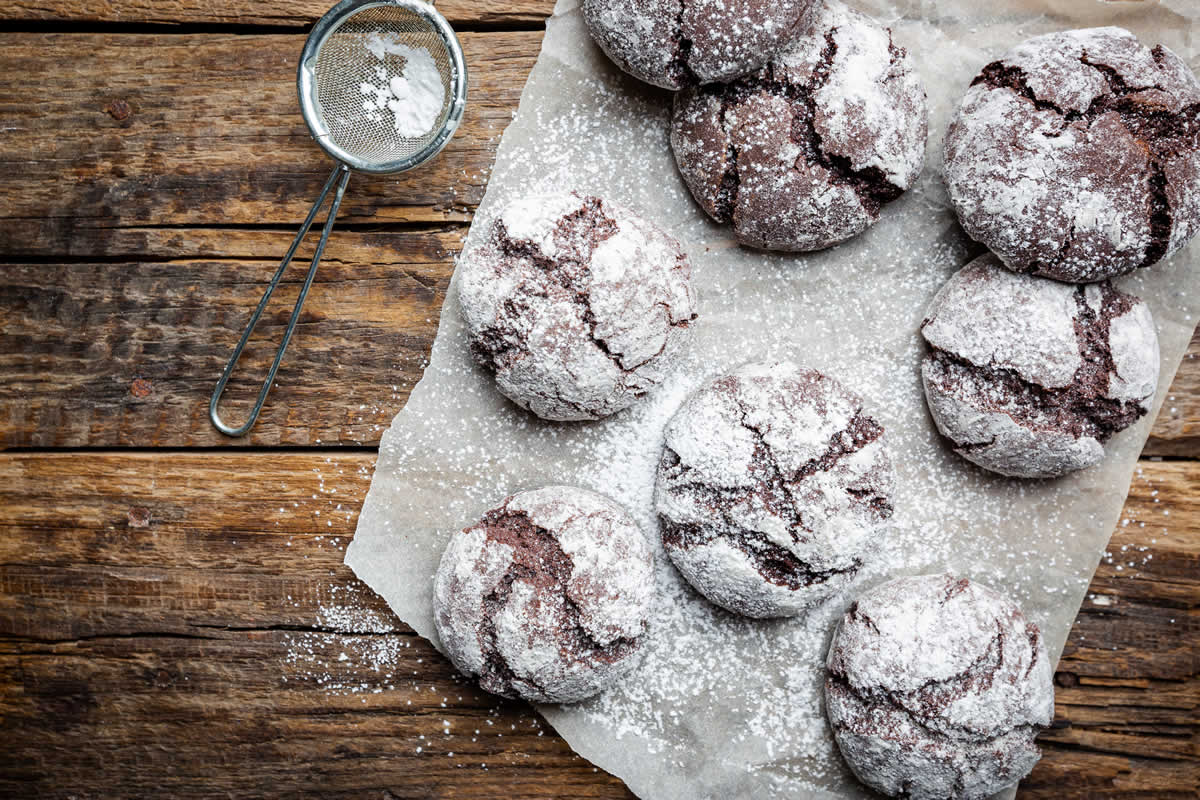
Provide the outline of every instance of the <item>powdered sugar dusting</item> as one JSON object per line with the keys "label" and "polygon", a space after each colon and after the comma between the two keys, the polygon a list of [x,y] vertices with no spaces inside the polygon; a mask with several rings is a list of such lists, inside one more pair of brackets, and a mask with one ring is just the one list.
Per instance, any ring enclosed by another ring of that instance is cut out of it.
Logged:
{"label": "powdered sugar dusting", "polygon": [[545,419],[562,421],[603,418],[627,406],[659,382],[688,335],[694,312],[690,263],[673,238],[629,209],[597,197],[567,191],[534,195],[514,201],[492,226],[489,237],[466,252],[461,270],[459,304],[472,336],[471,349],[479,363],[495,373],[497,385],[506,396]]}
{"label": "powdered sugar dusting", "polygon": [[[403,138],[420,138],[432,131],[446,104],[446,93],[439,69],[428,49],[404,44],[393,35],[373,33],[366,37],[364,46],[381,64],[374,69],[373,80],[362,82],[359,88],[364,97],[363,109],[372,120],[380,119],[385,109],[391,112],[396,133]],[[399,74],[391,73],[383,63],[388,56],[398,56],[404,60],[404,66]]]}
{"label": "powdered sugar dusting", "polygon": [[675,98],[671,142],[682,176],[704,210],[718,222],[731,222],[737,240],[752,247],[785,251],[806,251],[830,247],[860,233],[877,220],[882,205],[895,199],[918,178],[924,159],[927,131],[925,93],[905,51],[892,43],[891,31],[835,0],[820,0],[786,49],[763,69],[726,85],[710,85],[683,91]]}
{"label": "powdered sugar dusting", "polygon": [[[930,169],[868,232],[833,250],[801,257],[760,254],[734,246],[726,230],[702,216],[677,174],[667,141],[667,96],[622,75],[591,45],[573,0],[565,0],[548,26],[546,50],[530,78],[518,118],[506,134],[471,243],[478,243],[503,206],[530,194],[574,189],[636,208],[682,242],[692,261],[699,313],[691,341],[659,384],[631,407],[597,423],[543,424],[499,396],[489,375],[471,363],[453,283],[427,374],[383,440],[378,469],[347,561],[409,625],[436,642],[431,603],[433,572],[450,535],[516,490],[566,482],[600,491],[631,511],[657,556],[663,556],[652,502],[654,477],[668,419],[702,382],[750,360],[789,359],[832,375],[866,401],[887,435],[897,474],[893,527],[861,581],[867,587],[899,575],[946,571],[978,579],[1011,595],[1044,633],[1049,660],[1056,659],[1118,513],[1149,421],[1115,439],[1101,465],[1058,482],[1009,481],[973,468],[942,443],[926,413],[918,371],[924,348],[918,329],[925,308],[946,279],[979,252],[956,226],[939,175]],[[823,660],[832,629],[852,597],[841,593],[800,618],[767,622],[740,619],[714,607],[691,590],[664,556],[655,566],[655,600],[640,667],[607,692],[581,705],[538,708],[578,753],[620,776],[642,797],[863,797],[837,753],[821,705]],[[935,25],[903,16],[898,6],[882,4],[897,40],[927,79],[936,132],[943,128],[976,69],[1012,43],[1048,28],[999,1],[982,23],[977,4],[955,3],[961,26],[942,16]],[[1196,317],[1196,260],[1176,256],[1122,284],[1152,305],[1168,373],[1185,348]]]}
{"label": "powdered sugar dusting", "polygon": [[983,69],[965,96],[945,141],[946,180],[961,222],[972,236],[989,247],[1011,268],[1071,282],[1092,282],[1150,266],[1174,251],[1200,229],[1200,200],[1186,192],[1200,182],[1200,150],[1193,120],[1200,100],[1200,84],[1171,51],[1142,44],[1130,31],[1109,27],[1032,36]]}
{"label": "powdered sugar dusting", "polygon": [[666,427],[663,457],[658,471],[655,501],[666,550],[682,574],[705,596],[726,609],[752,617],[792,616],[809,609],[853,580],[862,562],[872,557],[891,515],[894,478],[884,444],[882,428],[863,412],[863,403],[830,378],[787,362],[750,363],[711,381],[685,402]]}
{"label": "powdered sugar dusting", "polygon": [[663,88],[674,89],[696,82],[728,81],[760,67],[784,44],[811,4],[811,0],[582,0],[583,12],[594,39],[620,67],[639,79]]}
{"label": "powdered sugar dusting", "polygon": [[642,534],[623,509],[599,494],[574,487],[552,486],[516,493],[474,525],[453,536],[441,560],[434,586],[436,624],[444,647],[460,671],[475,678],[490,692],[544,702],[574,702],[592,695],[635,667],[651,601],[651,556]]}
{"label": "powdered sugar dusting", "polygon": [[1015,602],[975,582],[949,575],[928,575],[894,579],[863,594],[850,607],[839,624],[829,651],[826,696],[830,718],[840,749],[860,779],[886,794],[924,800],[951,797],[982,800],[1015,783],[1032,769],[1039,755],[1032,739],[1052,721],[1054,710],[1053,670],[1037,627],[1028,622]]}
{"label": "powdered sugar dusting", "polygon": [[1001,474],[1024,477],[1054,477],[1095,464],[1104,457],[1104,441],[1128,427],[1151,408],[1158,379],[1160,355],[1153,321],[1145,304],[1105,283],[1082,287],[1010,272],[992,255],[980,257],[954,275],[937,294],[922,325],[922,334],[932,349],[921,365],[927,399],[938,428],[965,458]]}
{"label": "powdered sugar dusting", "polygon": [[814,124],[826,149],[848,157],[854,169],[878,168],[890,183],[904,190],[914,183],[923,165],[927,131],[925,92],[920,76],[912,67],[907,55],[897,49],[887,28],[836,0],[823,0],[815,8],[805,35],[794,40],[778,59],[786,67],[796,58],[811,58],[827,44],[827,33],[836,49],[828,77],[815,93],[817,115]]}

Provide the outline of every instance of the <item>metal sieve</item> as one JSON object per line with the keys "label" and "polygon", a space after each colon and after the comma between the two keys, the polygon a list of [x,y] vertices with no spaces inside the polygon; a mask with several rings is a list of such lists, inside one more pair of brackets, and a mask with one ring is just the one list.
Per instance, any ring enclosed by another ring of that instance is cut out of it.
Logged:
{"label": "metal sieve", "polygon": [[[242,436],[251,429],[264,405],[312,283],[352,171],[379,174],[403,173],[429,161],[446,146],[461,121],[466,105],[467,71],[461,46],[449,23],[433,6],[421,0],[342,0],[316,23],[301,53],[297,84],[302,115],[317,144],[338,162],[271,280],[218,381],[210,400],[209,416],[216,429],[229,436]],[[315,253],[272,364],[246,422],[237,428],[221,421],[217,406],[240,356],[285,271],[331,191],[335,190]],[[417,81],[412,73],[419,65],[426,90],[414,99],[406,92],[390,95],[393,78]],[[430,85],[435,70],[443,91],[439,112]],[[424,117],[409,117],[412,108],[421,111]]]}

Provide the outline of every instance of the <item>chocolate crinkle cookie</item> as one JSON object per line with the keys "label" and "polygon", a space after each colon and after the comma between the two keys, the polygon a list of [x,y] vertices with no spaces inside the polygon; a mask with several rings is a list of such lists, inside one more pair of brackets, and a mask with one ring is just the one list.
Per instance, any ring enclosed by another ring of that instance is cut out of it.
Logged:
{"label": "chocolate crinkle cookie", "polygon": [[514,494],[472,526],[452,536],[438,568],[434,586],[434,620],[445,652],[464,675],[478,678],[480,686],[491,693],[538,702],[576,702],[597,693],[634,668],[645,632],[654,587],[653,558],[644,536],[628,513],[613,501],[592,491],[566,486],[553,486]]}
{"label": "chocolate crinkle cookie", "polygon": [[1149,309],[1139,298],[1117,291],[1109,282],[1076,286],[1005,270],[996,257],[987,254],[955,273],[935,297],[920,330],[930,348],[922,367],[925,392],[934,423],[962,456],[991,471],[1014,477],[1055,477],[1093,465],[1103,458],[1103,443],[1151,410],[1159,371],[1158,340]]}
{"label": "chocolate crinkle cookie", "polygon": [[654,495],[665,549],[683,576],[710,601],[733,612],[757,618],[797,615],[822,601],[850,582],[883,535],[892,513],[893,469],[883,443],[883,428],[864,412],[861,399],[821,373],[786,362],[748,364],[708,383],[690,397],[669,422]]}
{"label": "chocolate crinkle cookie", "polygon": [[647,83],[674,90],[693,84],[732,80],[759,68],[782,47],[803,17],[813,0],[583,0],[583,16],[594,40],[622,70]]}
{"label": "chocolate crinkle cookie", "polygon": [[1027,776],[1041,755],[1033,740],[1053,720],[1053,672],[1038,627],[1027,619],[1014,601],[971,581],[946,574],[898,578],[862,594],[846,611],[833,636],[828,656],[825,688],[827,711],[839,750],[859,780],[886,795],[922,800],[974,800],[988,797]]}
{"label": "chocolate crinkle cookie", "polygon": [[1200,82],[1179,57],[1160,45],[1148,50],[1127,30],[1111,27],[1055,33],[1031,38],[983,69],[966,94],[945,139],[945,176],[952,201],[965,231],[999,255],[1010,269],[1072,282],[1094,282],[1150,265],[1181,248],[1200,229]]}
{"label": "chocolate crinkle cookie", "polygon": [[917,179],[923,165],[927,130],[925,92],[903,49],[893,43],[890,30],[835,0],[822,0],[807,17],[802,30],[787,48],[761,71],[731,83],[686,90],[675,97],[670,142],[683,179],[704,211],[717,222],[732,223],[735,238],[744,245],[767,250],[808,251],[829,247],[861,233],[878,219],[881,206],[897,198]]}
{"label": "chocolate crinkle cookie", "polygon": [[475,360],[494,374],[499,390],[517,404],[544,419],[562,421],[600,419],[627,407],[663,379],[674,354],[684,345],[695,316],[690,263],[677,241],[658,227],[623,208],[596,197],[562,193],[527,197],[506,207],[492,226],[486,240],[464,257],[459,272],[459,299]]}

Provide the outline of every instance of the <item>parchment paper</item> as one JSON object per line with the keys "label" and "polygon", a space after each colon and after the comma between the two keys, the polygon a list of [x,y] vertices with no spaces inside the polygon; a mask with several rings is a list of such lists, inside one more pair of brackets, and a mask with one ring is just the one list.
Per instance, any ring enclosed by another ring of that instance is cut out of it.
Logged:
{"label": "parchment paper", "polygon": [[[896,574],[951,570],[1014,594],[1044,631],[1053,659],[1059,655],[1092,574],[1118,519],[1136,461],[1157,411],[1112,440],[1103,464],[1058,481],[1014,481],[984,473],[947,450],[925,410],[918,373],[923,348],[917,329],[930,298],[949,275],[981,251],[957,226],[941,181],[941,138],[960,97],[979,68],[1026,37],[1053,30],[1115,23],[1131,29],[1146,43],[1162,42],[1200,68],[1193,0],[1135,3],[1014,0],[858,0],[851,4],[889,25],[915,60],[930,98],[930,137],[926,167],[919,185],[884,210],[880,222],[859,238],[818,255],[772,256],[741,249],[692,202],[676,171],[666,139],[670,96],[620,74],[591,43],[574,0],[559,1],[514,121],[505,134],[468,246],[480,237],[499,206],[531,189],[576,188],[637,208],[678,237],[691,255],[700,302],[693,343],[672,379],[635,407],[601,423],[543,424],[506,401],[470,360],[452,279],[429,367],[382,441],[377,469],[345,562],[412,627],[437,645],[431,610],[431,582],[447,537],[511,492],[550,483],[575,483],[610,495],[635,513],[658,552],[658,598],[643,664],[629,678],[597,699],[575,706],[538,709],[580,754],[620,777],[643,798],[862,797],[829,737],[820,695],[821,668],[831,626],[855,589],[800,620],[752,623],[714,609],[687,588],[659,549],[651,496],[663,425],[685,396],[706,377],[755,358],[788,357],[827,372],[866,397],[871,413],[884,424],[898,473],[895,528],[874,570],[863,576],[859,589]],[[1200,252],[1195,243],[1168,261],[1119,282],[1149,302],[1157,322],[1163,359],[1158,399],[1161,403],[1195,326]]]}

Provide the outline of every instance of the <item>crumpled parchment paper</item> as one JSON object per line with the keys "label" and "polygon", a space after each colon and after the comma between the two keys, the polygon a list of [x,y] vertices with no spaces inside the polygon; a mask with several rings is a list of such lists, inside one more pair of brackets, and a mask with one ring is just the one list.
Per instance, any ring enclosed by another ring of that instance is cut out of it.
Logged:
{"label": "crumpled parchment paper", "polygon": [[[431,606],[433,576],[446,539],[511,492],[550,483],[571,483],[600,490],[632,510],[656,549],[658,596],[643,663],[630,677],[598,698],[576,706],[538,708],[578,753],[618,776],[643,798],[866,797],[838,756],[824,718],[820,690],[824,655],[833,622],[854,594],[852,589],[803,619],[767,622],[746,621],[712,608],[687,587],[661,552],[650,498],[663,425],[685,396],[707,377],[753,359],[785,357],[822,370],[864,395],[871,413],[884,424],[898,475],[894,532],[859,588],[898,574],[951,570],[1013,594],[1042,629],[1056,660],[1124,502],[1132,472],[1158,409],[1112,440],[1103,464],[1057,481],[1014,481],[985,473],[950,452],[935,433],[918,382],[922,343],[917,330],[929,300],[948,276],[982,250],[961,233],[941,182],[941,138],[962,94],[982,66],[1031,34],[1112,23],[1131,29],[1147,44],[1161,42],[1200,68],[1199,7],[1190,0],[1106,3],[1095,0],[856,0],[850,4],[886,23],[915,60],[929,96],[930,136],[923,178],[865,234],[829,251],[794,257],[742,250],[693,203],[676,171],[666,138],[670,96],[625,77],[591,44],[575,0],[559,0],[513,124],[507,129],[467,247],[480,238],[499,207],[525,192],[577,188],[638,209],[679,238],[692,258],[700,312],[690,348],[668,383],[631,409],[599,423],[553,424],[538,421],[506,401],[471,361],[452,281],[428,369],[381,442],[378,466],[345,561],[405,622],[437,645]],[[1161,404],[1200,312],[1200,245],[1193,244],[1166,262],[1118,282],[1150,303],[1158,327],[1163,364],[1157,401]]]}

